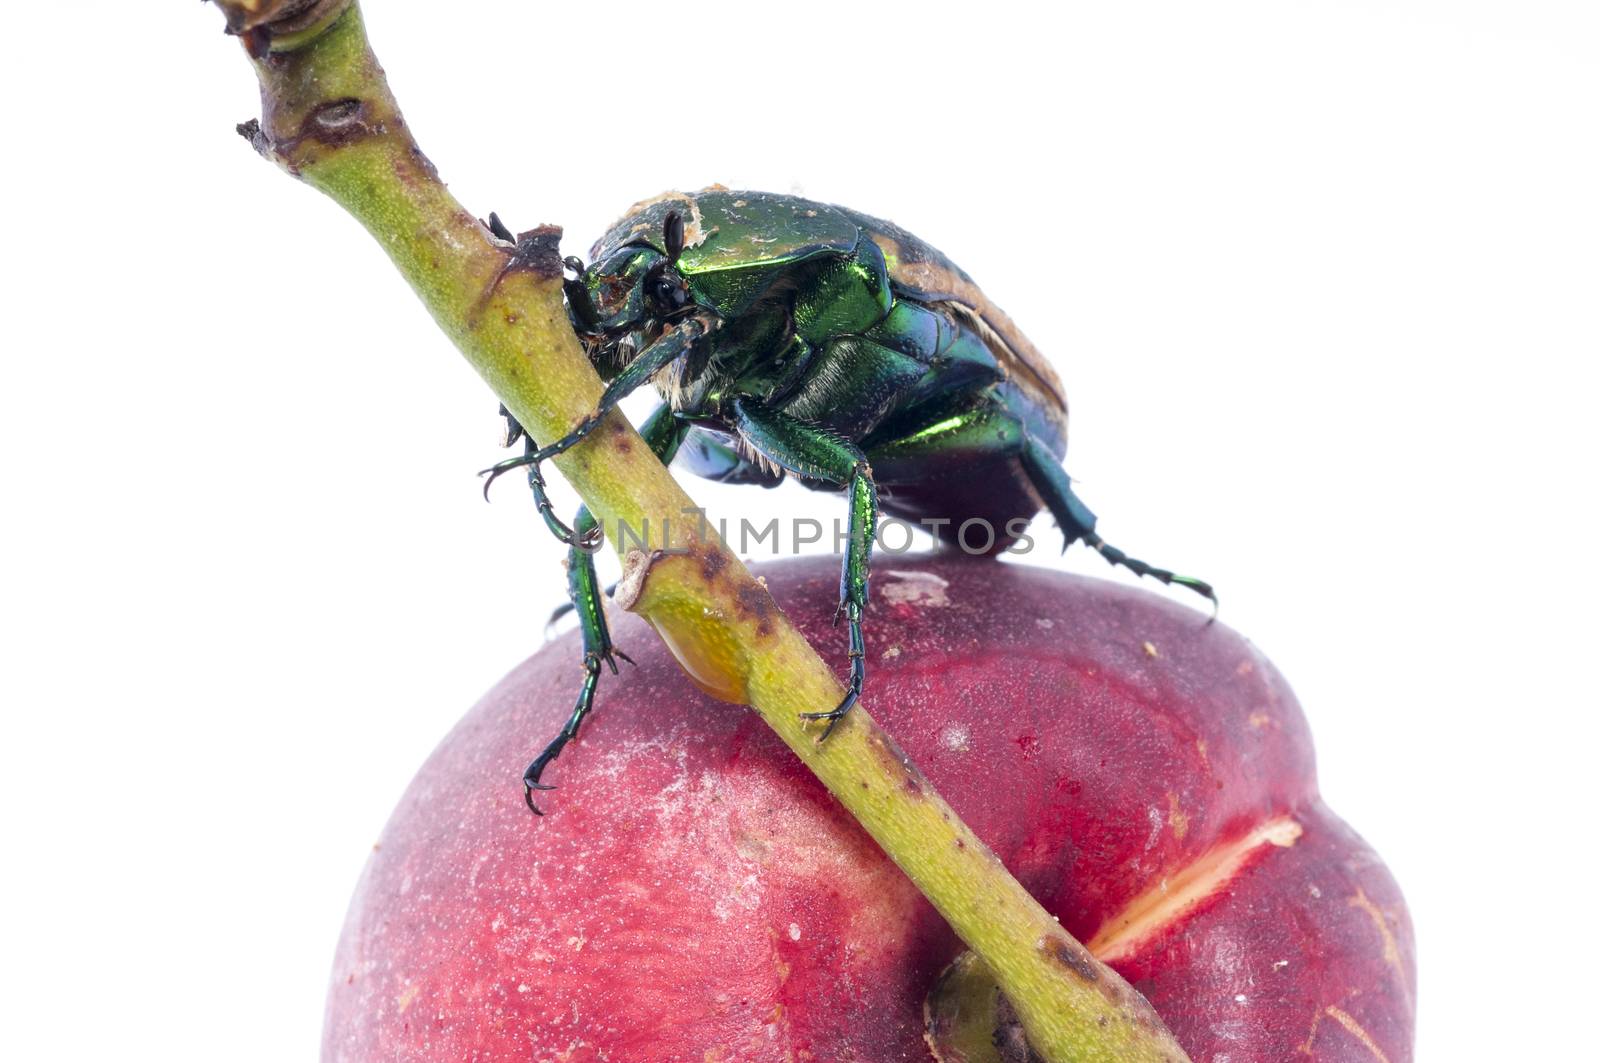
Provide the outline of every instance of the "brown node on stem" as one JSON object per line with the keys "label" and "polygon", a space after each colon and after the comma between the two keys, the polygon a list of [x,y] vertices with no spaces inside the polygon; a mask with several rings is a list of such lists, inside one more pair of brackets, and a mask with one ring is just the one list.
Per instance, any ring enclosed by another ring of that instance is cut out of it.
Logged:
{"label": "brown node on stem", "polygon": [[[500,267],[486,285],[467,315],[467,324],[476,331],[479,326],[483,312],[508,276],[519,273],[529,275],[540,281],[560,281],[564,267],[559,247],[563,231],[561,226],[546,224],[530,230],[516,234],[514,244]],[[506,324],[515,324],[521,314],[511,310],[505,317]],[[417,150],[416,154],[431,170],[432,164]],[[479,224],[488,226],[479,219]]]}
{"label": "brown node on stem", "polygon": [[311,161],[311,156],[301,150],[304,146],[335,148],[346,146],[368,137],[379,136],[388,131],[383,119],[373,116],[373,107],[358,98],[342,98],[323,102],[312,109],[302,118],[295,135],[274,139],[256,118],[237,125],[236,130],[259,154],[282,165],[292,173],[299,175],[301,163]]}
{"label": "brown node on stem", "polygon": [[876,729],[867,735],[867,745],[888,772],[899,777],[903,791],[914,798],[922,798],[931,788],[922,772],[889,734]]}
{"label": "brown node on stem", "polygon": [[559,247],[563,231],[561,226],[546,224],[524,232],[519,233],[505,272],[526,272],[544,280],[560,279],[563,274],[563,265]]}
{"label": "brown node on stem", "polygon": [[259,58],[269,51],[274,41],[302,33],[337,14],[349,6],[352,0],[214,0],[223,13],[227,23],[226,32],[241,38],[252,57]]}

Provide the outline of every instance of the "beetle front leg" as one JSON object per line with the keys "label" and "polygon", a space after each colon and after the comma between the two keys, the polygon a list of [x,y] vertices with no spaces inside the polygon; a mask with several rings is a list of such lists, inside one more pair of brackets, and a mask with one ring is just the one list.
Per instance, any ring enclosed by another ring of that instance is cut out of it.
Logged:
{"label": "beetle front leg", "polygon": [[824,740],[860,698],[865,680],[865,650],[862,620],[868,601],[871,551],[876,532],[879,510],[876,488],[868,462],[857,447],[831,433],[744,398],[732,402],[733,422],[744,442],[775,465],[803,478],[826,481],[846,487],[849,499],[848,545],[841,571],[840,595],[834,623],[844,616],[849,624],[850,678],[844,698],[831,710],[799,714],[805,719],[828,721],[819,741]]}
{"label": "beetle front leg", "polygon": [[1153,578],[1164,584],[1185,587],[1211,602],[1214,620],[1218,603],[1217,595],[1209,583],[1196,578],[1180,575],[1129,556],[1101,539],[1095,531],[1097,518],[1071,489],[1071,481],[1054,456],[1036,441],[1029,440],[1021,453],[1022,466],[1061,528],[1065,539],[1063,550],[1073,542],[1081,540],[1101,554],[1110,565],[1125,567],[1139,576]]}
{"label": "beetle front leg", "polygon": [[689,351],[693,345],[716,328],[719,322],[707,316],[696,315],[681,320],[668,332],[638,354],[607,386],[593,412],[586,416],[567,434],[549,445],[536,449],[530,448],[522,457],[504,460],[480,472],[487,477],[485,492],[501,474],[522,466],[537,466],[580,443],[618,403],[664,368]]}
{"label": "beetle front leg", "polygon": [[[549,530],[561,543],[571,546],[575,540],[575,532],[556,517],[540,467],[537,463],[529,463],[528,468],[528,483],[541,517]],[[502,445],[510,447],[520,440],[524,443],[525,455],[533,453],[536,449],[532,439],[505,406],[501,404],[498,411],[507,423]],[[490,480],[483,485],[486,499]],[[583,545],[593,548],[598,542],[587,542]]]}

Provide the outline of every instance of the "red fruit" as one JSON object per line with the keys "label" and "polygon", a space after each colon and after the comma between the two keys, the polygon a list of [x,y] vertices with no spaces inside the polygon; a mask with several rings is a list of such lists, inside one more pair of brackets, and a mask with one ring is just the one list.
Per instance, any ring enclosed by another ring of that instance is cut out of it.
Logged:
{"label": "red fruit", "polygon": [[[326,1063],[601,1060],[627,1061],[928,1060],[922,1004],[941,971],[962,948],[942,920],[752,712],[701,696],[639,619],[617,622],[616,639],[639,663],[603,685],[594,717],[551,770],[543,820],[527,813],[519,780],[525,761],[561,726],[580,676],[577,636],[563,637],[512,672],[443,740],[400,803],[358,887],[335,963],[322,1055]],[[867,705],[956,809],[1043,904],[1145,994],[1196,1061],[1410,1060],[1414,975],[1411,928],[1397,888],[1375,855],[1318,799],[1306,722],[1284,679],[1243,639],[1188,608],[1130,586],[950,555],[933,559],[881,558],[873,584]],[[820,557],[763,568],[775,597],[817,646],[836,652],[845,640],[831,627],[837,564]]]}

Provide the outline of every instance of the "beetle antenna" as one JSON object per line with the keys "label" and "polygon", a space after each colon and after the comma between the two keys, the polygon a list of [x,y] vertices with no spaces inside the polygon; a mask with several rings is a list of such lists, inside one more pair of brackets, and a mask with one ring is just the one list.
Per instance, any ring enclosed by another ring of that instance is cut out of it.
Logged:
{"label": "beetle antenna", "polygon": [[682,216],[676,211],[667,213],[663,226],[663,231],[665,247],[668,263],[672,265],[676,264],[684,248],[685,231]]}

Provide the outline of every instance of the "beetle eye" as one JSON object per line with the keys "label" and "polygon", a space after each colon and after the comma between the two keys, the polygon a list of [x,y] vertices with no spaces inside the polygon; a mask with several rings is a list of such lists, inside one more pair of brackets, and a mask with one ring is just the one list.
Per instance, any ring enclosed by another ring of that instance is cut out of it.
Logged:
{"label": "beetle eye", "polygon": [[680,279],[662,270],[649,280],[647,290],[652,300],[663,313],[671,313],[681,309],[689,303],[688,292]]}

